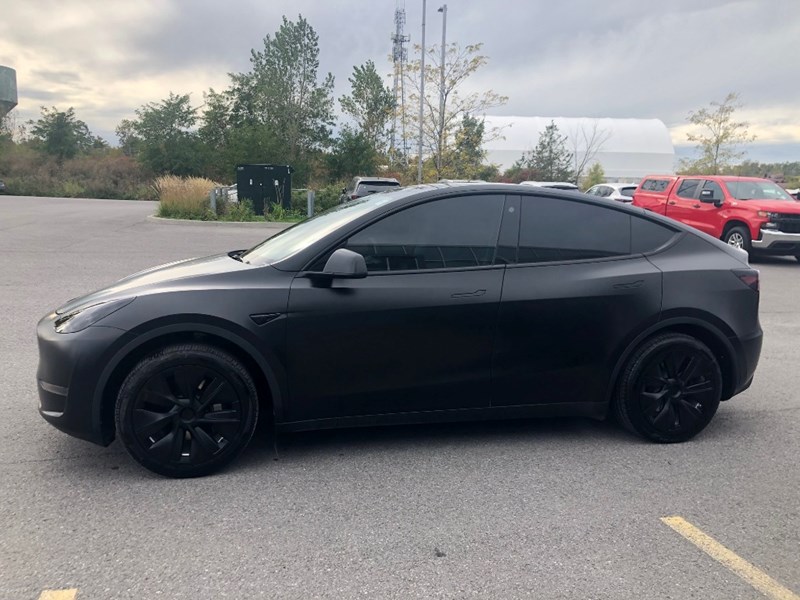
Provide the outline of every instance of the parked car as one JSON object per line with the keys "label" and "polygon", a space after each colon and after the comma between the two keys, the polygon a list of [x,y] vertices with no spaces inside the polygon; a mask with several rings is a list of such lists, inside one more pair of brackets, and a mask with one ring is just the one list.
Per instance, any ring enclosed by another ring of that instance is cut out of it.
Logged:
{"label": "parked car", "polygon": [[5,183],[1,180],[0,181],[0,193],[5,193],[6,191],[6,187]]}
{"label": "parked car", "polygon": [[729,176],[668,176],[654,175],[644,178],[634,194],[633,204],[669,217],[696,228],[726,243],[751,253],[778,255],[794,255],[800,262],[800,203],[780,186],[766,179]]}
{"label": "parked car", "polygon": [[547,188],[555,189],[579,191],[579,187],[575,184],[568,182],[546,181],[524,181],[519,184],[523,185]]}
{"label": "parked car", "polygon": [[209,474],[233,460],[248,445],[260,414],[268,415],[277,431],[419,422],[574,415],[602,419],[611,411],[626,428],[658,443],[689,440],[709,423],[720,404],[750,386],[763,340],[758,318],[759,274],[748,266],[745,253],[673,220],[624,205],[560,191],[505,184],[431,185],[394,191],[349,202],[285,230],[253,248],[151,268],[63,305],[38,323],[40,415],[70,435],[107,446],[117,435],[130,455],[149,470],[173,477]]}
{"label": "parked car", "polygon": [[345,202],[363,197],[372,194],[389,190],[400,187],[399,181],[394,178],[364,177],[354,177],[347,188],[343,188],[340,198],[340,202]]}
{"label": "parked car", "polygon": [[637,184],[627,183],[604,183],[593,186],[586,191],[587,194],[606,198],[612,200],[629,203],[633,202],[633,194],[637,188]]}

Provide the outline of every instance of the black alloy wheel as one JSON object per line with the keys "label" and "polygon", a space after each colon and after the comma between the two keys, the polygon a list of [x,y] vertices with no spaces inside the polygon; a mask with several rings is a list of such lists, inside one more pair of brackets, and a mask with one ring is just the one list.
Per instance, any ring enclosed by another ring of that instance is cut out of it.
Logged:
{"label": "black alloy wheel", "polygon": [[695,338],[686,335],[673,333],[659,336],[647,342],[634,353],[623,373],[615,400],[615,411],[619,419],[626,428],[651,440],[664,443],[685,441],[691,438],[707,426],[719,406],[722,390],[722,379],[719,364],[707,346]]}
{"label": "black alloy wheel", "polygon": [[172,477],[192,477],[206,475],[221,468],[233,460],[244,448],[252,437],[257,422],[258,402],[255,386],[247,370],[232,356],[214,347],[200,344],[171,346],[141,361],[126,378],[119,392],[116,413],[117,430],[128,453],[149,470]]}

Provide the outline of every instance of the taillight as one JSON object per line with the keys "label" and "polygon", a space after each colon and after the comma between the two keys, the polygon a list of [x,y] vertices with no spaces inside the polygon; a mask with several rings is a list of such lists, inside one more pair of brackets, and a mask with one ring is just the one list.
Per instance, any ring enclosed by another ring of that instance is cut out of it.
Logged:
{"label": "taillight", "polygon": [[760,291],[759,271],[752,269],[736,269],[732,271],[741,281],[751,289],[757,292]]}

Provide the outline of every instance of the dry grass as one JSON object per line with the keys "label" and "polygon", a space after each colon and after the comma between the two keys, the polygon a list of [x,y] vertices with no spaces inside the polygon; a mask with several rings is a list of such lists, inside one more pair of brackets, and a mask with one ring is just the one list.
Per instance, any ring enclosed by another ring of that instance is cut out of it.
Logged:
{"label": "dry grass", "polygon": [[158,177],[153,185],[160,203],[158,216],[174,218],[205,219],[209,217],[209,192],[220,185],[206,178],[193,177],[183,178],[170,175]]}

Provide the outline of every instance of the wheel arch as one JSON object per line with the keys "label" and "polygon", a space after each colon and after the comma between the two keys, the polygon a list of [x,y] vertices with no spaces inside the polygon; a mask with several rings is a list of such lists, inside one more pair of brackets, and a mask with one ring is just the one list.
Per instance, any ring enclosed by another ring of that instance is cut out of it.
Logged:
{"label": "wheel arch", "polygon": [[673,317],[660,321],[643,331],[630,342],[619,355],[613,369],[609,387],[607,391],[606,399],[609,405],[622,373],[626,364],[635,351],[651,338],[666,333],[681,333],[693,337],[707,345],[719,362],[723,383],[722,400],[726,400],[733,396],[738,380],[738,369],[735,350],[730,340],[720,328],[705,320],[695,317]]}
{"label": "wheel arch", "polygon": [[95,426],[101,432],[103,443],[108,446],[115,437],[114,414],[117,394],[124,379],[136,363],[149,354],[169,345],[185,342],[204,342],[227,351],[243,364],[253,378],[258,394],[262,414],[270,414],[274,417],[280,413],[285,395],[284,381],[281,377],[282,370],[273,366],[268,359],[259,352],[254,345],[222,324],[199,322],[184,322],[157,326],[137,336],[119,350],[106,365],[99,379],[93,403]]}
{"label": "wheel arch", "polygon": [[732,218],[725,223],[722,230],[721,238],[724,242],[724,238],[732,227],[740,226],[744,228],[749,232],[751,239],[757,239],[757,236],[753,236],[753,231],[750,225],[746,222],[738,218]]}

